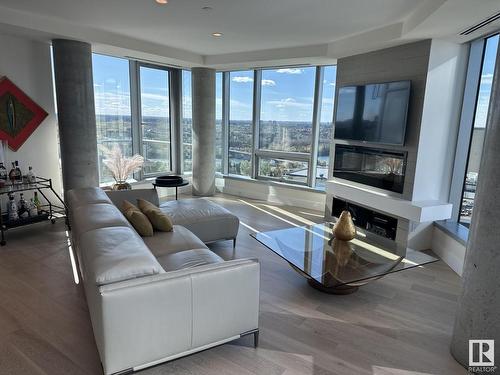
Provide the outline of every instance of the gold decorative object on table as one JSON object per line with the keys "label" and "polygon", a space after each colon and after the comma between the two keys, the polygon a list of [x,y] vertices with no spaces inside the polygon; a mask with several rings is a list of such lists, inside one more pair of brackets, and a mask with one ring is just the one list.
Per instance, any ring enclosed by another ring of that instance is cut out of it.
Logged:
{"label": "gold decorative object on table", "polygon": [[340,215],[332,230],[335,238],[339,240],[346,241],[350,241],[355,237],[356,233],[356,229],[349,211],[344,210]]}

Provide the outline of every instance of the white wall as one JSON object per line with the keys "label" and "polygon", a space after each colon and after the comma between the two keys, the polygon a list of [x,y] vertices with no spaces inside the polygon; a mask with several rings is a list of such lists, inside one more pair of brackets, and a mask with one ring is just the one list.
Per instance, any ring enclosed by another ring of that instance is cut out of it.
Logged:
{"label": "white wall", "polygon": [[8,170],[11,161],[18,160],[23,172],[31,165],[37,175],[53,179],[55,190],[60,193],[62,187],[59,164],[59,147],[58,142],[57,119],[55,113],[51,68],[50,45],[18,37],[0,34],[0,75],[8,78],[48,113],[47,117],[21,147],[17,152],[7,149],[4,155]]}
{"label": "white wall", "polygon": [[431,46],[419,139],[412,200],[433,200],[448,201],[459,123],[459,119],[466,74],[468,46],[464,45],[433,39]]}

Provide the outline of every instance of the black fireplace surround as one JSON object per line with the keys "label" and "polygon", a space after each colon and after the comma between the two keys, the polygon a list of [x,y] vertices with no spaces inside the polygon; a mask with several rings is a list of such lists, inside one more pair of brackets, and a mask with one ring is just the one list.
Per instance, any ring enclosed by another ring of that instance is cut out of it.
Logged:
{"label": "black fireplace surround", "polygon": [[406,165],[407,153],[402,151],[396,151],[359,146],[341,145],[337,144],[335,147],[335,154],[333,176],[390,191],[398,193],[403,193]]}

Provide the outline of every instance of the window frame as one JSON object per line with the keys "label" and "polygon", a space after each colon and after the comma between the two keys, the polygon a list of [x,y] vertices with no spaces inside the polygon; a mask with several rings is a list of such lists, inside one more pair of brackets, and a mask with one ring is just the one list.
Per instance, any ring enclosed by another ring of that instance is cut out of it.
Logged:
{"label": "window frame", "polygon": [[[481,82],[481,78],[486,50],[487,39],[500,35],[498,31],[470,42],[469,56],[460,118],[459,129],[457,140],[451,185],[450,188],[449,200],[453,206],[451,218],[450,220],[456,222],[465,227],[470,225],[461,221],[460,215],[463,203],[467,173],[473,138],[474,126],[479,98],[479,93]],[[498,47],[500,49],[500,42]]]}
{"label": "window frame", "polygon": [[[287,181],[282,183],[300,187],[316,188],[316,170],[317,166],[323,92],[324,67],[335,66],[331,64],[323,66],[313,66],[315,70],[311,143],[310,153],[264,150],[259,147],[260,133],[259,135],[262,86],[262,71],[267,70],[284,68],[283,66],[248,69],[244,70],[253,72],[252,115],[251,126],[252,139],[251,150],[251,177],[229,174],[230,97],[230,74],[239,70],[225,70],[216,72],[222,74],[222,173],[217,172],[215,176],[230,176],[236,178],[276,182],[275,178],[263,176],[259,176],[259,159],[264,158],[288,160],[307,163],[308,169],[307,183],[303,183]],[[133,174],[133,178],[138,181],[144,181],[160,175],[190,173],[184,170],[183,149],[183,87],[182,72],[192,70],[186,67],[180,68],[127,58],[123,58],[129,62],[130,104],[132,147],[133,154],[143,154],[143,145],[140,71],[141,67],[162,70],[168,72],[170,155],[170,170],[147,174],[142,170]],[[300,68],[310,68],[312,65],[294,65],[285,67]],[[124,57],[95,53],[95,54],[118,58]],[[331,167],[328,167],[328,179],[331,175]],[[333,115],[331,120],[333,128],[334,120]]]}
{"label": "window frame", "polygon": [[[228,155],[229,133],[229,118],[230,88],[230,73],[241,70],[223,71],[223,120],[222,124],[224,137],[223,151],[224,157],[224,175],[236,178],[276,182],[275,178],[263,176],[259,176],[259,158],[278,159],[302,162],[307,162],[308,168],[307,183],[303,183],[287,181],[282,183],[298,186],[302,186],[324,191],[324,188],[316,188],[316,174],[317,166],[322,105],[324,71],[326,66],[335,66],[333,63],[328,65],[315,66],[315,71],[313,101],[312,128],[311,133],[311,151],[307,153],[300,152],[278,151],[269,150],[260,148],[260,123],[262,88],[262,71],[266,70],[279,69],[284,67],[270,67],[254,69],[253,79],[252,128],[252,140],[251,173],[250,177],[243,176],[229,173],[229,159]],[[295,65],[289,67],[298,68],[310,68],[312,65]],[[328,170],[328,179],[331,175],[331,168],[329,165]],[[334,114],[332,114],[332,128],[334,121]]]}

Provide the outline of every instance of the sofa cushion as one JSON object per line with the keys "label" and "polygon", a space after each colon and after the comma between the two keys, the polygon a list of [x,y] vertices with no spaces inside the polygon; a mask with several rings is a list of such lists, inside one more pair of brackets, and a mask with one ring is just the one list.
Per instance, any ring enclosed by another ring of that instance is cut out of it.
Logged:
{"label": "sofa cushion", "polygon": [[129,202],[130,201],[124,200],[122,207],[122,211],[125,217],[131,224],[140,236],[147,237],[153,236],[154,233],[152,224],[149,220],[136,206]]}
{"label": "sofa cushion", "polygon": [[225,262],[222,258],[213,252],[207,249],[194,249],[192,250],[188,250],[162,256],[158,258],[158,262],[162,265],[163,269],[168,272],[183,269],[196,267],[216,263]]}
{"label": "sofa cushion", "polygon": [[122,203],[125,199],[135,204],[138,199],[143,199],[152,203],[156,206],[159,206],[159,200],[157,192],[155,189],[151,188],[152,189],[136,189],[128,190],[110,191],[106,192],[107,195],[116,206],[120,208],[122,207]]}
{"label": "sofa cushion", "polygon": [[81,235],[80,243],[81,256],[87,280],[95,280],[96,285],[103,285],[125,280],[156,274],[165,272],[146,245],[133,229],[126,227],[108,227],[92,230]]}
{"label": "sofa cushion", "polygon": [[170,232],[173,228],[173,225],[171,219],[155,205],[143,199],[137,199],[138,206],[141,211],[146,215],[153,226],[155,230],[166,232]]}
{"label": "sofa cushion", "polygon": [[72,210],[72,216],[79,219],[72,221],[72,226],[73,238],[78,239],[83,233],[100,228],[122,226],[130,226],[128,221],[114,205],[105,203],[100,203],[96,204],[91,204],[83,206],[80,206]]}
{"label": "sofa cushion", "polygon": [[107,195],[102,189],[98,188],[82,188],[80,189],[75,189],[69,190],[66,194],[66,199],[68,206],[72,209],[82,206],[98,203],[104,203],[111,204],[111,201]]}
{"label": "sofa cushion", "polygon": [[199,249],[208,249],[202,241],[186,228],[174,224],[172,232],[155,232],[152,237],[144,237],[143,240],[155,256],[158,257],[168,254],[186,250]]}
{"label": "sofa cushion", "polygon": [[173,224],[185,226],[205,243],[219,240],[236,238],[239,226],[239,219],[228,210],[206,199],[200,198],[192,198],[166,202],[160,206],[161,210],[167,214],[172,220]]}

